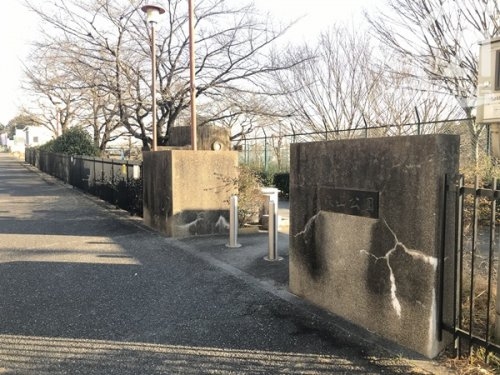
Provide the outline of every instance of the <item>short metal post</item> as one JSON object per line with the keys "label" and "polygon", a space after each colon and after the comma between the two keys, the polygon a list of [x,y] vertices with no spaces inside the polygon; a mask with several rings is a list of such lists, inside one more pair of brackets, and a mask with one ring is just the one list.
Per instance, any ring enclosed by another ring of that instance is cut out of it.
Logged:
{"label": "short metal post", "polygon": [[140,165],[133,165],[133,179],[136,180],[140,179],[141,175]]}
{"label": "short metal post", "polygon": [[269,201],[269,225],[268,230],[269,234],[268,245],[268,249],[269,255],[263,258],[268,261],[278,261],[284,259],[278,256],[277,239],[278,241],[278,215],[277,204],[271,198]]}
{"label": "short metal post", "polygon": [[232,248],[238,248],[242,245],[237,243],[238,227],[239,226],[238,219],[238,196],[232,194],[230,201],[230,224],[229,243],[225,247]]}

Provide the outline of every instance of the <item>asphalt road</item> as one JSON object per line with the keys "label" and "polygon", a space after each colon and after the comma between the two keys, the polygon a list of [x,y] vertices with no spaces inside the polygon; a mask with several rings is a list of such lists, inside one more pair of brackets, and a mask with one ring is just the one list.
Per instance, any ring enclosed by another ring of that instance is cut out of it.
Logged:
{"label": "asphalt road", "polygon": [[330,321],[313,308],[294,300],[282,286],[259,280],[260,273],[251,274],[233,264],[227,264],[222,256],[214,257],[209,248],[221,251],[221,239],[209,237],[183,241],[169,239],[144,228],[140,222],[42,174],[36,172],[6,154],[0,154],[0,374],[325,374],[409,374],[440,373],[440,368],[427,361],[411,361]]}

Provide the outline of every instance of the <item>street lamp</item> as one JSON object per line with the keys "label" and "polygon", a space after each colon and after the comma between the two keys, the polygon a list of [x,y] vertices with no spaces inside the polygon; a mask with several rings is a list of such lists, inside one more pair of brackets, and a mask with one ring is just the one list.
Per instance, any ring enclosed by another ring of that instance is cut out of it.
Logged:
{"label": "street lamp", "polygon": [[156,44],[155,39],[156,33],[155,26],[157,22],[159,16],[165,12],[165,9],[157,5],[153,5],[145,5],[140,9],[146,13],[146,21],[150,24],[151,28],[151,50],[152,72],[152,83],[151,87],[152,99],[152,115],[153,137],[153,151],[157,151],[157,135],[156,102],[156,80],[157,82],[156,73]]}
{"label": "street lamp", "polygon": [[188,0],[189,16],[189,44],[190,54],[189,58],[190,64],[190,85],[191,107],[191,140],[192,150],[197,151],[197,131],[196,108],[196,97],[195,74],[195,54],[194,31],[194,11],[193,0]]}

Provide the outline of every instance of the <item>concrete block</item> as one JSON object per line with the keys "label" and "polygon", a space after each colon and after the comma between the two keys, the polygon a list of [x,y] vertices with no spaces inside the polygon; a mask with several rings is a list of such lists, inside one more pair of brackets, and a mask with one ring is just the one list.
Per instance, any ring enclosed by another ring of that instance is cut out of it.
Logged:
{"label": "concrete block", "polygon": [[216,152],[212,151],[168,150],[169,151],[143,152],[143,162],[144,220],[145,224],[172,237],[181,237],[204,234],[223,233],[228,231],[229,215],[229,197],[237,192],[238,160],[237,152],[227,151]]}
{"label": "concrete block", "polygon": [[[459,137],[451,135],[418,136],[334,141],[292,145],[290,185],[290,288],[292,292],[309,300],[350,321],[431,358],[436,356],[450,339],[438,341],[438,319],[439,259],[444,221],[444,175],[458,175]],[[445,242],[446,270],[453,265],[453,241],[448,237]],[[452,310],[452,298],[446,297],[444,311],[449,316]],[[445,224],[453,229],[454,217],[450,213]],[[449,272],[444,280],[452,287]]]}

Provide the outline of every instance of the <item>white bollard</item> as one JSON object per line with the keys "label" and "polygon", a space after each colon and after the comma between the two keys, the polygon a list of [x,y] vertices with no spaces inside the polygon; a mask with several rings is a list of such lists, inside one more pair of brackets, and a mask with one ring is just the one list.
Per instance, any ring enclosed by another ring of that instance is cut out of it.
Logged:
{"label": "white bollard", "polygon": [[138,165],[133,165],[133,179],[136,180],[140,178],[141,171],[140,170],[140,166]]}
{"label": "white bollard", "polygon": [[270,199],[269,204],[269,227],[268,231],[269,235],[268,244],[268,256],[264,257],[265,260],[270,261],[279,261],[284,258],[278,256],[278,246],[277,248],[278,240],[278,216],[277,203]]}
{"label": "white bollard", "polygon": [[238,219],[238,196],[232,194],[230,201],[230,224],[229,243],[225,247],[232,248],[238,248],[242,245],[237,243],[238,227],[239,226]]}
{"label": "white bollard", "polygon": [[[275,203],[276,211],[278,207],[278,195],[279,191],[277,188],[271,187],[264,187],[262,188],[261,189],[261,193],[266,197],[265,200],[265,207],[264,212],[262,216],[262,225],[263,229],[268,229],[269,231],[268,221],[270,220],[269,207],[269,201],[273,201]],[[279,224],[279,219],[278,222]]]}

